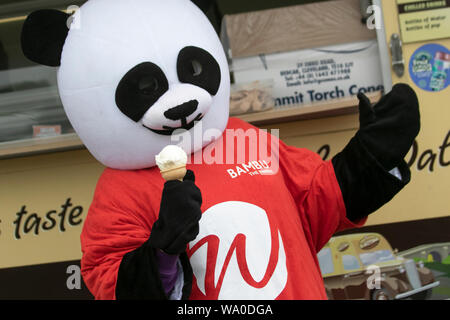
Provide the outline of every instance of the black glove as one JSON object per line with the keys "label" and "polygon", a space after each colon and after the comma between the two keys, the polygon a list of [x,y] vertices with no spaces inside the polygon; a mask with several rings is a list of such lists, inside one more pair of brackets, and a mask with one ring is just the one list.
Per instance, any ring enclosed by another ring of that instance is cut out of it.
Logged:
{"label": "black glove", "polygon": [[168,181],[164,184],[158,220],[154,224],[149,239],[149,245],[154,248],[160,249],[169,254],[179,254],[185,252],[187,244],[191,241],[195,239],[199,232],[199,221],[202,214],[201,210],[202,198],[200,190],[195,184],[195,177],[192,171],[188,170],[182,182],[178,180]]}
{"label": "black glove", "polygon": [[[336,177],[340,187],[346,209],[346,214],[349,220],[356,222],[372,213],[389,201],[410,181],[410,171],[404,159],[420,129],[420,117],[417,98],[414,92],[408,85],[398,84],[372,108],[369,99],[363,94],[358,95],[360,102],[359,106],[360,112],[360,129],[349,142],[344,149],[333,157],[332,161]],[[396,167],[400,170],[401,180],[392,175],[389,171]]]}
{"label": "black glove", "polygon": [[360,117],[359,115],[360,128],[356,136],[364,146],[386,170],[390,170],[398,166],[410,149],[420,129],[420,116],[417,96],[411,87],[405,84],[396,84],[391,91],[386,95],[372,108],[369,99],[362,93],[358,93]]}

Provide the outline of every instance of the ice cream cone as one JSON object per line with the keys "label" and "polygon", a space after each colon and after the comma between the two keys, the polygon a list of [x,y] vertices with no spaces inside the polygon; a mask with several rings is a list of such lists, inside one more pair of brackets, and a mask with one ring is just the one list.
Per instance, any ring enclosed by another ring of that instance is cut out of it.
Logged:
{"label": "ice cream cone", "polygon": [[164,180],[169,181],[174,180],[178,180],[183,181],[183,179],[186,174],[187,170],[185,165],[183,166],[179,166],[164,170],[161,170],[160,172]]}
{"label": "ice cream cone", "polygon": [[174,180],[178,180],[183,181],[183,179],[186,174],[187,155],[183,149],[175,145],[169,145],[164,147],[162,151],[157,155],[155,156],[155,160],[158,167],[163,178],[167,181]]}

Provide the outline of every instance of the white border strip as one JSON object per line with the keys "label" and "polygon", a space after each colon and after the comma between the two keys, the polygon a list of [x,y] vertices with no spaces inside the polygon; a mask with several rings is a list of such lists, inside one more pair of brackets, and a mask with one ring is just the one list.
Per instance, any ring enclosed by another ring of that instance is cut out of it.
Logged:
{"label": "white border strip", "polygon": [[391,62],[389,50],[387,44],[383,14],[383,9],[382,5],[381,0],[373,0],[373,4],[381,8],[382,13],[381,16],[381,28],[376,29],[378,45],[379,49],[380,62],[382,75],[384,89],[386,94],[391,91],[393,84],[392,86]]}

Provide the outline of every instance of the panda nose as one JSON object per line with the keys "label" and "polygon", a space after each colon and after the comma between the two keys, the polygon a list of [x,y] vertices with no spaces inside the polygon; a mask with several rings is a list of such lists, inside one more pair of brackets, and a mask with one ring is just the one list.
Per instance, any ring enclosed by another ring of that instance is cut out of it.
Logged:
{"label": "panda nose", "polygon": [[183,120],[196,111],[199,103],[197,100],[191,100],[187,102],[186,102],[175,107],[171,108],[164,112],[164,116],[169,119],[172,120]]}

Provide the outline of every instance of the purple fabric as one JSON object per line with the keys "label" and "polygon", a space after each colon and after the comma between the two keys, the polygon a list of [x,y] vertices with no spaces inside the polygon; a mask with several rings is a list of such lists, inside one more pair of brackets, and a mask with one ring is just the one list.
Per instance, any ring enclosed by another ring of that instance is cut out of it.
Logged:
{"label": "purple fabric", "polygon": [[179,256],[177,255],[170,255],[165,253],[160,250],[156,250],[156,256],[157,256],[160,275],[163,287],[167,295],[169,295],[173,289],[177,278],[178,272],[177,263]]}

